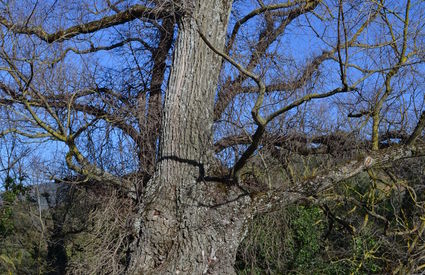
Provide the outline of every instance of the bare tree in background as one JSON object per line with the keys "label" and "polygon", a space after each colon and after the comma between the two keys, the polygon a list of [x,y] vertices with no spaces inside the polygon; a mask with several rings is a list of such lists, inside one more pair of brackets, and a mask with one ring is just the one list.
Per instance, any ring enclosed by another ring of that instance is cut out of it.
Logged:
{"label": "bare tree in background", "polygon": [[[236,1],[228,0],[194,1],[87,1],[20,1],[2,1],[0,8],[0,109],[0,137],[21,136],[23,142],[33,139],[60,143],[66,151],[63,157],[69,169],[85,177],[115,188],[134,201],[138,209],[133,224],[133,240],[126,269],[129,274],[233,274],[236,252],[252,217],[280,206],[316,195],[363,171],[402,159],[424,156],[423,131],[425,121],[423,76],[424,48],[423,1],[318,1]],[[319,155],[327,160],[308,173],[305,160]],[[252,169],[266,170],[266,176],[259,178]],[[277,166],[283,169],[281,174],[273,173]]]}

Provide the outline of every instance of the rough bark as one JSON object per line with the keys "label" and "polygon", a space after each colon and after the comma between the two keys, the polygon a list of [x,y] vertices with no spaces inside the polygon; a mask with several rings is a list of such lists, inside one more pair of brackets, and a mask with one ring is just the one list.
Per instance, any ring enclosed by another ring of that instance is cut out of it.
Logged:
{"label": "rough bark", "polygon": [[[158,47],[152,52],[153,58],[152,78],[150,84],[150,91],[148,99],[145,94],[140,95],[139,108],[139,122],[142,137],[140,143],[140,166],[144,172],[150,175],[154,174],[154,169],[156,161],[157,151],[157,143],[159,136],[161,123],[162,101],[162,87],[165,78],[166,62],[168,54],[172,45],[174,29],[174,18],[170,17],[164,19],[159,32],[159,40]],[[145,110],[147,100],[147,114]]]}
{"label": "rough bark", "polygon": [[185,2],[184,13],[178,20],[179,33],[174,54],[174,58],[164,105],[160,146],[160,152],[155,175],[148,185],[140,211],[140,218],[135,225],[138,235],[133,246],[132,257],[129,273],[158,274],[204,274],[208,273],[221,274],[234,274],[233,265],[238,245],[244,231],[244,226],[249,216],[248,205],[250,198],[246,196],[235,186],[231,186],[206,180],[210,164],[213,160],[213,146],[212,131],[214,98],[222,59],[210,50],[200,37],[198,31],[202,31],[216,48],[223,49],[228,18],[232,1],[216,0],[214,1],[201,1]]}

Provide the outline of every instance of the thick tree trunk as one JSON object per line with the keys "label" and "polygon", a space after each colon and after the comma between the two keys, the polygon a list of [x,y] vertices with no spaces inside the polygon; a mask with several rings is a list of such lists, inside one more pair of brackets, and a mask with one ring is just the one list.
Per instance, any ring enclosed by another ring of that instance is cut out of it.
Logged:
{"label": "thick tree trunk", "polygon": [[209,166],[213,160],[212,131],[214,98],[221,65],[221,58],[212,52],[200,37],[198,30],[202,31],[215,47],[221,50],[224,46],[228,18],[231,6],[231,0],[218,0],[206,1],[201,0],[188,4],[191,1],[184,1],[183,15],[179,19],[179,31],[167,93],[165,98],[159,158],[155,175],[148,185],[140,208],[139,219],[135,225],[137,232],[137,242],[133,244],[132,258],[128,273],[177,274],[234,274],[233,266],[238,245],[242,238],[246,222],[250,217],[249,204],[250,200],[249,196],[244,196],[238,187],[206,180],[205,176],[209,173]]}

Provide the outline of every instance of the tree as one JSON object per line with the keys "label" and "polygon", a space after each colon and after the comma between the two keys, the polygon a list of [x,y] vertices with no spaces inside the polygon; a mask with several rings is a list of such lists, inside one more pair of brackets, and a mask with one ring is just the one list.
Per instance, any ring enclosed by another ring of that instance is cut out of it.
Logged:
{"label": "tree", "polygon": [[403,159],[424,155],[423,132],[425,118],[423,90],[424,32],[421,24],[423,3],[419,1],[328,1],[312,0],[248,2],[227,0],[197,1],[105,1],[86,3],[27,1],[1,2],[0,101],[3,137],[18,136],[23,143],[34,139],[46,142],[60,142],[67,168],[85,177],[115,188],[134,201],[137,209],[133,223],[133,240],[126,265],[127,273],[144,273],[233,274],[236,252],[252,217],[296,201],[317,196],[340,182],[361,172]]}

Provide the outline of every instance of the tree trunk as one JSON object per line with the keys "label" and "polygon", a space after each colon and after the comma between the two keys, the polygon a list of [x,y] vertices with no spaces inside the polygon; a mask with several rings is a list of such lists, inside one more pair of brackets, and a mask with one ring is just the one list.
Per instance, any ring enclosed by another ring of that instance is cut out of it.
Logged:
{"label": "tree trunk", "polygon": [[206,1],[200,0],[195,3],[183,1],[183,14],[178,20],[179,30],[167,94],[165,99],[160,144],[160,152],[155,175],[148,184],[135,226],[137,233],[137,239],[133,245],[132,258],[129,268],[129,273],[157,274],[234,274],[233,266],[238,245],[242,238],[246,222],[250,217],[249,204],[250,198],[242,194],[241,190],[233,186],[206,180],[210,165],[213,161],[213,139],[212,132],[214,99],[221,65],[221,58],[212,52],[200,37],[198,30],[202,31],[212,44],[219,49],[223,49],[231,4],[231,0],[222,0]]}

